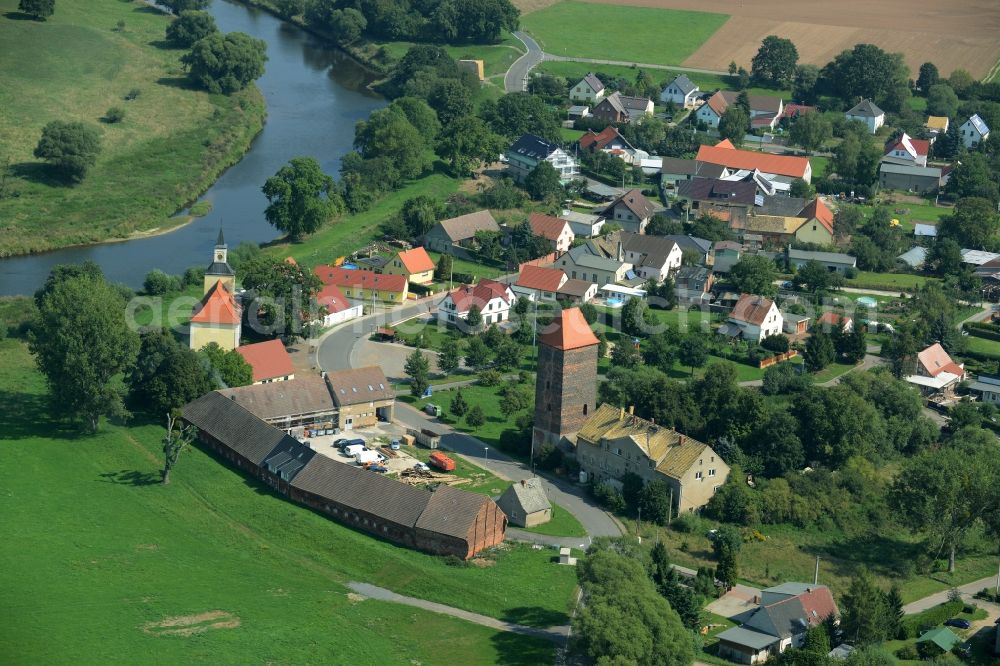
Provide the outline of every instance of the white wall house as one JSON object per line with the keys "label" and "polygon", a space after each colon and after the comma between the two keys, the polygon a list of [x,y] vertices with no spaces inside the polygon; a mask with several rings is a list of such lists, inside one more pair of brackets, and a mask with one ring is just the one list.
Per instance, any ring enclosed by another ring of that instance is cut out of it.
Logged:
{"label": "white wall house", "polygon": [[964,123],[960,127],[959,133],[962,141],[966,148],[971,148],[989,137],[990,129],[978,114],[974,114]]}
{"label": "white wall house", "polygon": [[585,77],[578,82],[570,91],[570,99],[576,102],[585,102],[593,104],[603,98],[605,90],[604,84],[592,73],[588,73]]}
{"label": "white wall house", "polygon": [[439,320],[452,324],[456,324],[465,320],[473,306],[479,307],[485,326],[508,320],[511,308],[517,297],[508,285],[484,278],[476,286],[464,285],[448,293],[438,306],[437,316]]}
{"label": "white wall house", "polygon": [[754,294],[743,294],[730,314],[727,329],[731,335],[735,333],[741,334],[744,339],[759,342],[769,335],[781,334],[783,327],[783,317],[774,301]]}
{"label": "white wall house", "polygon": [[697,98],[700,88],[684,75],[680,75],[668,84],[663,90],[660,95],[660,100],[665,103],[671,102],[682,108],[689,108],[693,107]]}
{"label": "white wall house", "polygon": [[876,133],[879,128],[885,123],[885,113],[870,100],[865,99],[860,102],[845,114],[847,120],[853,120],[863,122],[872,134]]}
{"label": "white wall house", "polygon": [[560,176],[560,180],[565,183],[580,175],[579,165],[575,158],[565,150],[534,135],[523,135],[505,154],[508,161],[508,170],[512,178],[518,182],[522,182],[541,161],[548,161]]}

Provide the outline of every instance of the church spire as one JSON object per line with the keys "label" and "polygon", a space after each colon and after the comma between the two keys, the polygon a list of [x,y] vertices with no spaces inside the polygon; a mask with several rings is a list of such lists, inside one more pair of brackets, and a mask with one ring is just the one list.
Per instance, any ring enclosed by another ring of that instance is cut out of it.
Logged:
{"label": "church spire", "polygon": [[222,247],[226,247],[225,238],[224,240],[223,228],[220,220],[220,226],[216,244],[216,248]]}

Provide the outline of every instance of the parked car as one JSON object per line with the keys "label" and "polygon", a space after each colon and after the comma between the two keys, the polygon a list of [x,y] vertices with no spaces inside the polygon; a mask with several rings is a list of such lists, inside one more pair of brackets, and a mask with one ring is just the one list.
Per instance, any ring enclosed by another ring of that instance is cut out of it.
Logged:
{"label": "parked car", "polygon": [[366,446],[365,440],[360,438],[352,438],[339,440],[333,444],[341,449],[342,452],[350,446]]}
{"label": "parked car", "polygon": [[943,625],[963,629],[967,629],[971,628],[971,624],[968,620],[960,618],[953,618],[945,621]]}
{"label": "parked car", "polygon": [[431,416],[441,417],[442,413],[442,410],[440,406],[432,404],[427,404],[424,408],[425,413]]}
{"label": "parked car", "polygon": [[377,464],[372,464],[367,466],[366,470],[378,473],[384,473],[388,472],[388,468],[384,466]]}
{"label": "parked car", "polygon": [[367,451],[367,447],[363,444],[351,444],[346,446],[342,449],[342,453],[345,457],[354,458],[361,452]]}
{"label": "parked car", "polygon": [[393,450],[398,450],[400,449],[401,443],[399,439],[392,439],[390,445],[390,449]]}
{"label": "parked car", "polygon": [[419,471],[425,472],[429,472],[431,470],[427,464],[421,462],[417,462],[413,467]]}
{"label": "parked car", "polygon": [[385,462],[386,458],[385,456],[375,451],[364,450],[359,452],[354,456],[357,465],[362,466],[374,463],[375,464],[379,464]]}

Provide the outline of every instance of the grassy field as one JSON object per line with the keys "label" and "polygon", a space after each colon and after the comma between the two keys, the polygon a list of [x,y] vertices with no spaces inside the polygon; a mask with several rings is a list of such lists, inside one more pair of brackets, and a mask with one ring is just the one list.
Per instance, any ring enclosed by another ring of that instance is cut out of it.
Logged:
{"label": "grassy field", "polygon": [[[899,220],[902,228],[907,232],[912,234],[916,222],[931,224],[937,224],[941,218],[950,215],[953,211],[953,207],[943,206],[935,206],[931,200],[924,204],[916,204],[908,202],[893,202],[883,204],[889,208],[892,218]],[[905,210],[905,213],[895,212],[898,210]]]}
{"label": "grassy field", "polygon": [[[444,45],[445,50],[455,59],[478,59],[484,61],[484,71],[486,79],[495,78],[502,79],[510,65],[524,53],[524,47],[521,42],[514,37],[508,32],[504,30],[500,43],[493,45],[468,44],[464,45]],[[376,46],[383,48],[395,60],[400,60],[415,43],[401,41],[384,43]]]}
{"label": "grassy field", "polygon": [[1000,342],[970,335],[965,338],[966,347],[968,351],[991,356],[1000,359]]}
{"label": "grassy field", "polygon": [[[176,225],[186,220],[169,217],[204,191],[225,167],[239,159],[262,126],[265,112],[264,100],[255,87],[229,97],[187,89],[179,59],[183,51],[163,48],[164,31],[170,19],[141,1],[103,0],[59,3],[54,16],[43,23],[24,19],[15,11],[18,0],[0,0],[0,114],[0,164],[9,159],[13,190],[19,195],[0,201],[0,256],[123,237]],[[45,124],[53,120],[81,121],[101,127],[103,152],[83,182],[72,187],[53,177],[48,167],[31,154]],[[121,123],[103,124],[100,120],[113,105],[127,112]],[[132,88],[141,91],[137,99],[125,102],[124,97]],[[117,21],[124,21],[124,31],[114,31]]]}
{"label": "grassy field", "polygon": [[[700,47],[729,18],[722,14],[613,5],[594,4],[565,0],[521,17],[522,29],[531,34],[545,51],[555,55],[658,64],[680,64]],[[621,37],[605,37],[601,33],[588,30],[588,26],[615,26],[615,33]]]}
{"label": "grassy field", "polygon": [[424,195],[441,200],[458,190],[459,181],[440,173],[435,173],[410,183],[405,187],[387,195],[365,212],[347,216],[327,225],[317,232],[299,242],[276,242],[265,249],[268,254],[280,257],[293,256],[298,263],[310,268],[319,264],[328,263],[340,256],[348,255],[379,235],[378,227],[388,217],[397,214],[406,200],[419,195]]}
{"label": "grassy field", "polygon": [[571,513],[559,505],[552,503],[552,515],[551,520],[546,523],[530,528],[526,528],[525,531],[543,535],[573,537],[584,537],[588,535],[582,526]]}
{"label": "grassy field", "polygon": [[[421,409],[428,403],[436,404],[443,409],[444,415],[441,420],[459,430],[473,435],[490,446],[498,446],[501,433],[505,430],[514,428],[514,418],[509,419],[500,412],[498,393],[501,387],[488,387],[472,385],[456,389],[440,391],[429,398],[423,398],[412,403],[417,409]],[[460,419],[449,415],[449,406],[453,397],[459,389],[470,408],[477,405],[481,407],[486,417],[485,425],[478,427],[468,426],[464,417]],[[533,385],[533,379],[521,388],[533,397]]]}
{"label": "grassy field", "polygon": [[83,437],[47,415],[44,384],[20,340],[0,341],[0,381],[7,409],[0,411],[0,466],[7,471],[0,482],[0,509],[4,512],[6,538],[0,546],[0,591],[8,611],[0,649],[10,663],[66,663],[86,654],[95,661],[248,663],[253,662],[296,663],[322,661],[334,663],[552,663],[552,645],[511,634],[503,634],[441,615],[348,595],[345,582],[362,581],[500,618],[539,626],[565,621],[575,583],[574,570],[552,564],[547,553],[520,546],[488,554],[492,567],[449,566],[444,559],[397,547],[352,530],[273,495],[268,488],[223,465],[196,447],[184,452],[168,487],[157,483],[163,428],[139,419],[127,426],[105,424],[98,435]]}
{"label": "grassy field", "polygon": [[846,280],[845,286],[852,288],[867,288],[881,290],[889,290],[898,289],[902,291],[913,291],[923,286],[930,278],[924,276],[906,273],[878,273],[863,271],[859,271],[856,277]]}

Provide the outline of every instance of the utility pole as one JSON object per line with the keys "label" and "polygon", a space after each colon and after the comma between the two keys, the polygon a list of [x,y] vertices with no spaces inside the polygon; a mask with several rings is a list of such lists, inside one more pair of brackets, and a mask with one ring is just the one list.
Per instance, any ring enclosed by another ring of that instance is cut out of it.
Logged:
{"label": "utility pole", "polygon": [[818,585],[819,570],[820,558],[818,555],[815,562],[814,577],[813,585]]}

